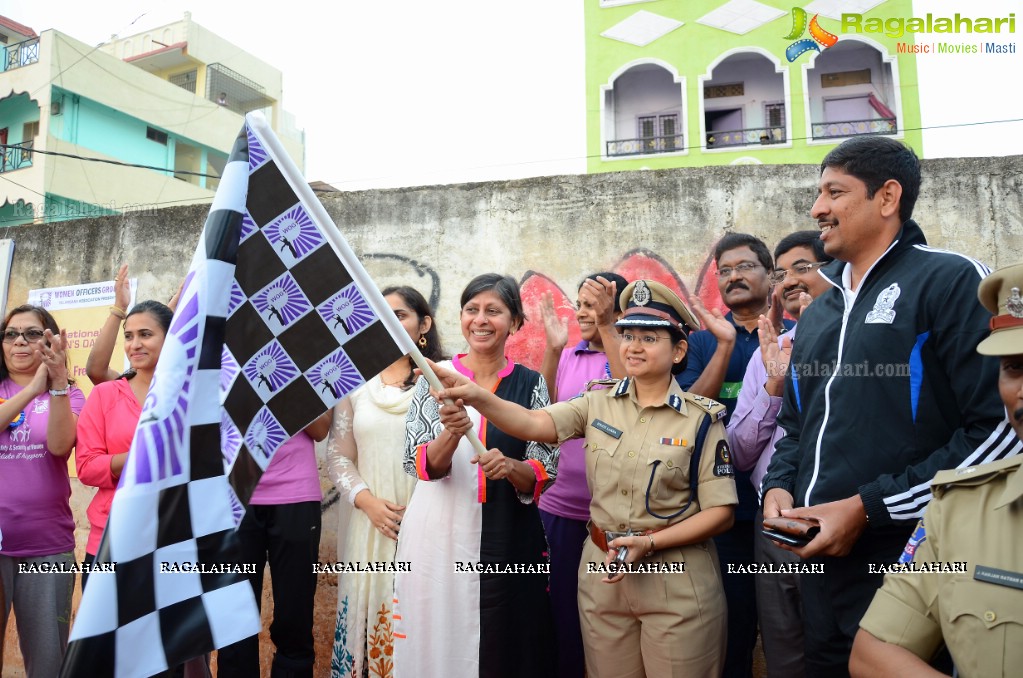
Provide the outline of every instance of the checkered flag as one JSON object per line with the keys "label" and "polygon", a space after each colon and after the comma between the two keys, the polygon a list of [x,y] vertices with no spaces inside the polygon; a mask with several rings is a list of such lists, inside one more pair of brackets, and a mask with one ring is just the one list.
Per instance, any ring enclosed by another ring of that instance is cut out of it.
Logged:
{"label": "checkered flag", "polygon": [[259,113],[249,114],[226,167],[184,286],[116,493],[96,564],[112,564],[115,572],[92,572],[74,625],[61,676],[149,676],[260,632],[260,621],[252,589],[242,573],[234,531],[260,478],[278,447],[353,390],[407,352],[417,353],[413,344]]}

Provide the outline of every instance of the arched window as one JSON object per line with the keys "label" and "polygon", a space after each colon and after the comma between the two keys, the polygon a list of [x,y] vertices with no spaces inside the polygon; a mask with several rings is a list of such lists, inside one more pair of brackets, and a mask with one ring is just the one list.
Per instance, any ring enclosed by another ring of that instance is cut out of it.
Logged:
{"label": "arched window", "polygon": [[766,145],[784,143],[788,138],[787,90],[785,76],[787,72],[777,59],[770,58],[760,51],[743,50],[727,54],[714,63],[705,75],[700,78],[701,86],[703,146],[708,150],[752,145]]}
{"label": "arched window", "polygon": [[900,109],[891,58],[887,58],[881,49],[861,39],[842,36],[836,45],[816,55],[812,65],[806,72],[812,140],[840,138],[862,134],[897,134],[899,129],[897,113]]}
{"label": "arched window", "polygon": [[680,152],[685,151],[684,134],[684,112],[682,80],[662,64],[646,62],[630,66],[611,80],[611,85],[604,89],[604,108],[605,154],[609,157]]}

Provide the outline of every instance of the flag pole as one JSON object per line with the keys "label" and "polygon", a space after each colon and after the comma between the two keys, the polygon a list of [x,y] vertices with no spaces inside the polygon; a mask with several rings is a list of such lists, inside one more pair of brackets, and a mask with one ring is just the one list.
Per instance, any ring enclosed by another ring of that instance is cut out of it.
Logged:
{"label": "flag pole", "polygon": [[[441,391],[444,387],[427,361],[377,289],[375,284],[353,251],[341,235],[339,230],[294,163],[267,122],[265,116],[258,110],[245,115],[250,126],[258,130],[272,157],[283,171],[283,175],[297,195],[307,206],[309,214],[347,265],[352,278],[365,293],[364,297],[402,350],[411,357],[434,390]],[[487,450],[472,427],[465,437],[469,440],[477,454],[483,455]],[[445,399],[445,404],[454,404],[450,399]]]}

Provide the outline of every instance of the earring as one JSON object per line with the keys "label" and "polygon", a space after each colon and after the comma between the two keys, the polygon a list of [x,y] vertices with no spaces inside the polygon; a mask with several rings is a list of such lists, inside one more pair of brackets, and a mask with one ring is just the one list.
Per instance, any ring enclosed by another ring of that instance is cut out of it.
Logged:
{"label": "earring", "polygon": [[679,363],[680,361],[680,359],[679,358],[675,358],[674,361],[675,363]]}
{"label": "earring", "polygon": [[425,349],[428,343],[425,334],[421,334],[421,335],[418,341],[418,345],[421,349]]}

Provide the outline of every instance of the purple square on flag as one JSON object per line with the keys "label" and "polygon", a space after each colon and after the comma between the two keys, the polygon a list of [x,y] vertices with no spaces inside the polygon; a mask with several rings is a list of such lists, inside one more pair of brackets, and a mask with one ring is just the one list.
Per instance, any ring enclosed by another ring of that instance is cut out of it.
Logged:
{"label": "purple square on flag", "polygon": [[274,417],[268,408],[263,408],[257,414],[245,434],[244,440],[255,460],[264,470],[278,448],[288,439],[288,435],[280,424]]}
{"label": "purple square on flag", "polygon": [[226,410],[222,410],[220,427],[221,441],[220,443],[225,465],[227,467],[234,463],[241,445],[242,439],[237,427],[231,421],[227,414]]}
{"label": "purple square on flag", "polygon": [[240,371],[240,367],[234,357],[225,345],[222,350],[221,355],[221,364],[219,382],[219,386],[222,393],[226,393],[229,389],[235,378]]}
{"label": "purple square on flag", "polygon": [[276,340],[258,352],[241,368],[251,386],[260,397],[264,403],[283,387],[299,376],[300,372],[291,359]]}
{"label": "purple square on flag", "polygon": [[234,314],[238,307],[245,302],[246,299],[244,293],[235,279],[231,279],[231,289],[230,287],[227,313],[228,317]]}
{"label": "purple square on flag", "polygon": [[306,374],[307,379],[312,383],[326,406],[331,407],[340,399],[364,383],[363,378],[343,350],[339,349],[311,368]]}
{"label": "purple square on flag", "polygon": [[299,318],[312,310],[312,306],[299,286],[290,274],[286,273],[278,278],[251,297],[250,301],[275,336]]}
{"label": "purple square on flag", "polygon": [[343,344],[348,338],[354,335],[377,319],[371,308],[354,283],[349,285],[340,292],[332,296],[317,308],[318,313],[331,330],[339,342]]}
{"label": "purple square on flag", "polygon": [[246,131],[248,146],[248,151],[249,167],[250,173],[254,169],[266,162],[269,156],[259,139],[250,128],[246,125]]}
{"label": "purple square on flag", "polygon": [[239,242],[244,242],[249,237],[258,231],[258,226],[252,219],[247,210],[243,213],[240,231],[240,235]]}
{"label": "purple square on flag", "polygon": [[323,235],[313,222],[301,204],[299,204],[284,213],[263,227],[263,234],[282,258],[289,268],[303,258],[310,252],[323,245],[325,240]]}

